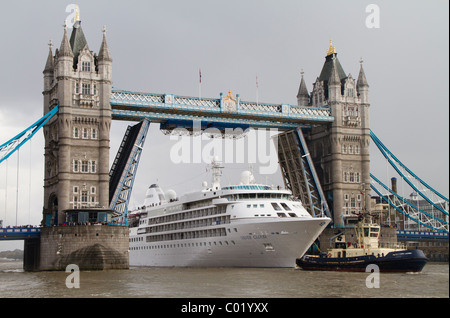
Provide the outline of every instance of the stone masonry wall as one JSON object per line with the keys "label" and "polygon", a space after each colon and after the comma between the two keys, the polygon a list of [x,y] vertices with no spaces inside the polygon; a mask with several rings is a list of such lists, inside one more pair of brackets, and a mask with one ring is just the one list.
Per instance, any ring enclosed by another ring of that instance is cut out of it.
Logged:
{"label": "stone masonry wall", "polygon": [[79,266],[80,270],[129,269],[129,257],[128,253],[129,245],[129,232],[128,227],[92,225],[90,226],[59,226],[42,228],[41,232],[40,255],[40,264],[39,269],[43,271],[52,270],[65,270],[67,265],[72,264]]}

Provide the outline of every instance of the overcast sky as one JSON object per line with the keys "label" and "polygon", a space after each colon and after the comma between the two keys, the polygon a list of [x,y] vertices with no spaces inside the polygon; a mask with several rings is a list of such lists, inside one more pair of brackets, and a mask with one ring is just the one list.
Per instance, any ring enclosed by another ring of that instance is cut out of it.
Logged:
{"label": "overcast sky", "polygon": [[[447,0],[420,1],[363,1],[237,0],[83,1],[79,3],[82,26],[91,50],[98,52],[101,42],[103,25],[107,27],[107,38],[113,61],[113,86],[119,89],[157,93],[171,93],[184,96],[198,96],[198,72],[201,67],[203,77],[202,96],[216,98],[229,90],[249,101],[256,101],[256,75],[259,78],[259,102],[295,104],[302,68],[309,91],[322,68],[331,37],[345,72],[357,79],[361,56],[370,88],[371,128],[393,153],[413,171],[447,197],[449,193],[449,4]],[[44,0],[24,1],[1,1],[2,11],[0,26],[2,45],[0,52],[0,144],[6,141],[43,116],[43,71],[47,57],[49,39],[59,48],[62,39],[64,22],[69,13],[65,11],[70,2]],[[205,172],[205,164],[176,165],[171,162],[169,152],[175,142],[160,133],[157,125],[152,125],[145,147],[133,193],[134,202],[142,202],[147,186],[156,182],[181,194],[200,187],[203,180],[211,181]],[[25,145],[20,154],[18,224],[39,224],[42,218],[43,194],[43,135],[40,131],[30,144]],[[6,219],[5,223],[14,225],[16,217],[17,155],[0,167],[0,219]],[[391,176],[391,171],[372,147],[371,154],[371,171],[385,181]],[[133,123],[113,122],[110,160],[113,160],[127,125]],[[380,8],[380,28],[368,28],[366,7],[373,2]],[[230,169],[224,171],[224,183],[239,181],[240,168],[229,165]],[[281,184],[279,169],[276,174],[257,176],[257,181]]]}

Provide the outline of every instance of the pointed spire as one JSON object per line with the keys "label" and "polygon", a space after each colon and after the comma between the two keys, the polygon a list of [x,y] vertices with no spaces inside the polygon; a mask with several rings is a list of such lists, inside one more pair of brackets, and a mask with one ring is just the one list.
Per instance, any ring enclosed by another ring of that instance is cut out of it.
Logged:
{"label": "pointed spire", "polygon": [[360,64],[360,71],[357,82],[357,87],[369,87],[365,74],[363,67],[363,60],[361,57]]}
{"label": "pointed spire", "polygon": [[334,85],[340,85],[341,83],[340,78],[338,74],[336,63],[336,57],[333,57],[332,60],[332,66],[329,81],[328,79],[328,84],[329,86]]}
{"label": "pointed spire", "polygon": [[44,73],[47,72],[53,72],[54,68],[54,64],[52,48],[53,45],[51,40],[50,39],[49,46],[49,53],[46,64],[44,69]]}
{"label": "pointed spire", "polygon": [[111,62],[112,60],[107,43],[106,36],[106,26],[104,26],[103,31],[103,39],[98,56],[98,60],[101,61],[109,61]]}
{"label": "pointed spire", "polygon": [[309,98],[309,95],[304,78],[304,72],[302,68],[301,75],[301,81],[297,97],[305,97]]}
{"label": "pointed spire", "polygon": [[330,46],[327,51],[327,56],[328,56],[332,55],[336,53],[336,49],[334,45],[333,47],[332,39],[330,39]]}
{"label": "pointed spire", "polygon": [[73,52],[74,58],[74,68],[76,68],[78,63],[78,59],[80,52],[84,49],[90,50],[82,28],[81,25],[81,20],[77,20],[74,25],[72,33],[70,39],[70,44]]}
{"label": "pointed spire", "polygon": [[74,56],[70,45],[67,33],[67,27],[65,23],[64,25],[64,33],[63,37],[59,51],[59,56],[64,56],[73,57]]}
{"label": "pointed spire", "polygon": [[310,102],[310,98],[306,85],[304,78],[304,72],[302,68],[301,75],[301,81],[297,97],[298,106],[308,106]]}

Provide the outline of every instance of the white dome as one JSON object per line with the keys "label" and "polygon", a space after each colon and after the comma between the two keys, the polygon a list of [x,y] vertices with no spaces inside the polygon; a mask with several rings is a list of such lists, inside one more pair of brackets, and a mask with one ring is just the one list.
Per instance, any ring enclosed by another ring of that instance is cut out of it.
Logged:
{"label": "white dome", "polygon": [[243,171],[241,174],[241,184],[247,185],[253,183],[254,179],[254,177],[251,171]]}
{"label": "white dome", "polygon": [[166,200],[175,200],[177,196],[176,192],[175,191],[170,189],[171,190],[168,190],[165,194]]}

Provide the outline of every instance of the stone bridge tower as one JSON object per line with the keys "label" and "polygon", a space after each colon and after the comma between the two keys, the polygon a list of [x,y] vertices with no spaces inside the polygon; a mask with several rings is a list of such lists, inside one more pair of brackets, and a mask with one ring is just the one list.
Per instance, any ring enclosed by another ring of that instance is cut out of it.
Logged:
{"label": "stone bridge tower", "polygon": [[339,227],[348,225],[357,221],[357,214],[364,210],[366,201],[369,209],[370,187],[370,165],[369,152],[370,134],[368,86],[361,60],[361,65],[359,75],[356,81],[351,74],[346,75],[337,57],[335,48],[331,42],[321,73],[313,85],[313,90],[309,94],[302,74],[301,83],[297,97],[299,106],[330,106],[335,120],[332,124],[325,126],[315,126],[306,136],[309,150],[326,197],[333,214],[334,225]]}
{"label": "stone bridge tower", "polygon": [[76,21],[69,40],[66,26],[60,48],[53,54],[51,45],[44,72],[44,113],[59,105],[58,114],[44,127],[45,147],[45,163],[43,225],[57,225],[65,222],[64,211],[68,209],[96,208],[109,208],[109,161],[111,114],[110,99],[112,83],[112,61],[106,39],[106,30],[103,31],[103,39],[98,55],[90,50],[81,26],[81,21]]}

